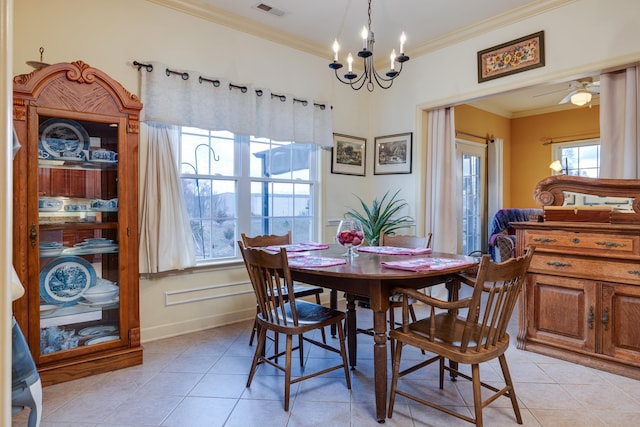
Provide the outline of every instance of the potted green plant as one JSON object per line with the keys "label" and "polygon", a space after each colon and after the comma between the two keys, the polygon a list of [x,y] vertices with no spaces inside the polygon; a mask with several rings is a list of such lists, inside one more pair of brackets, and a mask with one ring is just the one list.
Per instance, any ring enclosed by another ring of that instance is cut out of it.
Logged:
{"label": "potted green plant", "polygon": [[379,237],[381,232],[388,234],[395,234],[395,230],[408,226],[414,219],[406,215],[394,218],[400,210],[409,204],[403,199],[397,199],[400,189],[389,198],[389,192],[386,192],[379,201],[376,197],[372,202],[370,206],[363,200],[359,196],[355,195],[360,202],[364,212],[362,213],[354,209],[352,209],[346,213],[347,217],[356,219],[362,222],[365,239],[371,247],[379,245]]}

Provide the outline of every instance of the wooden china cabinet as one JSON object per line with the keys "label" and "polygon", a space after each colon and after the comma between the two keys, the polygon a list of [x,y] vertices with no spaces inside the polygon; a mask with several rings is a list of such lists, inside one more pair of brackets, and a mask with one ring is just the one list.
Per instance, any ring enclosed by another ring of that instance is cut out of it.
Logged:
{"label": "wooden china cabinet", "polygon": [[13,303],[14,314],[24,333],[44,386],[143,363],[140,341],[138,263],[138,139],[139,115],[142,105],[137,97],[103,72],[81,61],[50,65],[29,74],[14,76],[13,122],[21,147],[14,159],[13,252],[14,265],[25,288],[25,295]]}
{"label": "wooden china cabinet", "polygon": [[640,379],[640,230],[640,180],[598,179],[561,175],[548,178],[538,184],[534,193],[535,200],[545,208],[545,220],[541,222],[525,222],[511,223],[517,230],[517,253],[522,254],[530,244],[536,248],[529,270],[528,280],[520,299],[519,316],[518,348],[530,350],[615,373]]}

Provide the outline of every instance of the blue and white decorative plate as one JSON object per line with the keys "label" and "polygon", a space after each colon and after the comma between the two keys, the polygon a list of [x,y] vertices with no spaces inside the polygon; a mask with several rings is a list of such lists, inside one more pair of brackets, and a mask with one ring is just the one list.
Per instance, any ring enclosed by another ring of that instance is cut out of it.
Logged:
{"label": "blue and white decorative plate", "polygon": [[40,296],[43,301],[47,303],[67,306],[76,304],[82,297],[83,292],[96,284],[96,273],[91,264],[82,258],[74,256],[59,257],[43,267],[40,273]]}
{"label": "blue and white decorative plate", "polygon": [[108,342],[115,341],[116,341],[120,339],[119,335],[108,335],[99,337],[92,338],[90,339],[85,342],[85,345],[90,345]]}
{"label": "blue and white decorative plate", "polygon": [[61,159],[82,160],[84,157],[83,151],[89,149],[90,139],[88,134],[84,127],[79,123],[73,120],[56,118],[47,120],[39,126],[39,131],[40,137],[38,145],[55,159]]}

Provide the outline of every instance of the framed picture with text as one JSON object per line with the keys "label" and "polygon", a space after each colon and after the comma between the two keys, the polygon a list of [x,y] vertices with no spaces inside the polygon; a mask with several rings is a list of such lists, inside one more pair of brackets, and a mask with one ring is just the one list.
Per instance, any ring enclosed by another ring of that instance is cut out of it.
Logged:
{"label": "framed picture with text", "polygon": [[374,175],[391,174],[409,174],[412,170],[412,132],[378,137],[375,138],[374,151]]}
{"label": "framed picture with text", "polygon": [[366,151],[366,139],[357,137],[334,133],[333,136],[332,161],[331,172],[335,174],[340,174],[361,176],[365,176],[366,171],[365,167]]}

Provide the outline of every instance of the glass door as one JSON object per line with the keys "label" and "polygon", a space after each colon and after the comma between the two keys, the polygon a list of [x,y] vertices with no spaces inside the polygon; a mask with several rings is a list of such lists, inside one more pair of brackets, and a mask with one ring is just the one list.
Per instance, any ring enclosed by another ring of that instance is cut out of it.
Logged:
{"label": "glass door", "polygon": [[457,183],[461,197],[458,202],[458,209],[460,221],[458,234],[459,238],[458,248],[461,253],[467,254],[476,250],[481,250],[487,246],[486,207],[486,145],[467,141],[457,140],[456,145],[457,171]]}
{"label": "glass door", "polygon": [[31,246],[38,268],[33,270],[39,274],[40,321],[39,328],[39,354],[41,359],[55,360],[71,352],[86,352],[85,348],[120,341],[119,233],[118,218],[118,135],[119,119],[98,122],[60,116],[57,112],[39,109],[37,116],[37,152],[29,155],[37,163],[37,194],[37,221],[32,221]]}

